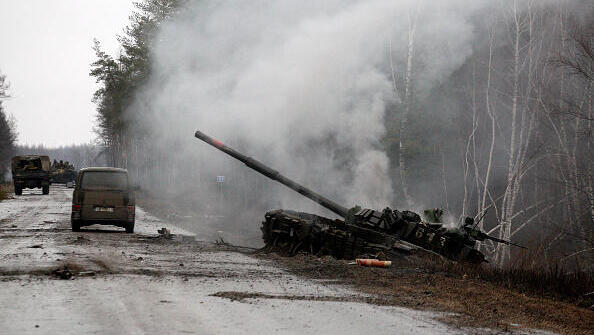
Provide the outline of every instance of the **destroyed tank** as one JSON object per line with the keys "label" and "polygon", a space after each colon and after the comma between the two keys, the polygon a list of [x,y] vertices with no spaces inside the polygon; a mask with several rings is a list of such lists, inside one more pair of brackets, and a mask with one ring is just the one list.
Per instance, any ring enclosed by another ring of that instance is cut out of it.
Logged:
{"label": "destroyed tank", "polygon": [[339,259],[351,259],[364,255],[375,255],[382,253],[388,257],[418,249],[443,256],[455,261],[474,263],[486,262],[485,255],[475,248],[476,242],[488,239],[496,242],[519,246],[510,242],[494,238],[477,229],[473,218],[467,217],[462,228],[446,228],[440,222],[443,211],[439,209],[432,209],[425,211],[426,221],[422,220],[420,215],[414,212],[405,210],[401,211],[388,208],[381,210],[367,209],[356,206],[349,209],[291,180],[256,160],[241,154],[231,148],[197,130],[194,136],[242,162],[254,170],[288,187],[333,212],[344,219],[332,219],[312,214],[280,209],[267,212],[261,228],[266,246],[283,250],[292,255],[300,251],[321,255],[331,255]]}

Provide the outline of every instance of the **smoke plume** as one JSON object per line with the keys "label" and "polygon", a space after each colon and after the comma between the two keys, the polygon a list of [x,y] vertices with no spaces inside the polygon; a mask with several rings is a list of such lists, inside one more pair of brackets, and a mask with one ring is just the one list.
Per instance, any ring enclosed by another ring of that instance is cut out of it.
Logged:
{"label": "smoke plume", "polygon": [[[214,186],[215,176],[226,174],[232,193],[243,193],[247,207],[275,208],[279,206],[302,210],[321,210],[318,206],[280,187],[254,182],[256,176],[221,153],[194,138],[193,133],[197,129],[269,165],[289,177],[347,206],[358,205],[379,208],[394,203],[389,161],[381,141],[386,135],[385,121],[387,106],[401,103],[398,95],[405,72],[410,22],[416,19],[414,39],[419,51],[415,57],[424,65],[416,70],[417,91],[422,94],[453,72],[470,54],[474,36],[470,18],[483,8],[486,2],[457,0],[430,2],[395,0],[351,1],[276,1],[236,2],[204,1],[190,4],[161,26],[152,46],[153,54],[152,75],[137,97],[131,115],[143,117],[136,122],[148,131],[147,144],[160,151],[168,169],[156,175],[169,180],[171,189],[195,190],[187,195],[207,201],[217,198]],[[393,64],[396,84],[394,88],[391,70]]]}

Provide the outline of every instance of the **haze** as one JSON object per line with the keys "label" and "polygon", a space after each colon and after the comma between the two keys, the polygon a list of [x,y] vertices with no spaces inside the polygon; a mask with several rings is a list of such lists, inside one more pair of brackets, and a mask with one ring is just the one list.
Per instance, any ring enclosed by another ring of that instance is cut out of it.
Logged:
{"label": "haze", "polygon": [[127,23],[132,10],[132,0],[63,0],[57,1],[30,0],[26,1],[0,1],[0,71],[5,74],[11,85],[10,92],[12,98],[5,102],[6,112],[16,118],[19,144],[43,144],[47,146],[55,146],[89,142],[94,136],[93,131],[96,107],[91,100],[97,85],[89,75],[90,63],[95,59],[92,47],[94,37],[100,41],[107,52],[116,54],[119,49],[116,36]]}

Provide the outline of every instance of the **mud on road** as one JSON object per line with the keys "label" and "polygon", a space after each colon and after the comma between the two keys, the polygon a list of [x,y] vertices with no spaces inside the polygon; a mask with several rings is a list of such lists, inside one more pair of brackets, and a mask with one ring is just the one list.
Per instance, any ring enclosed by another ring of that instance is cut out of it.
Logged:
{"label": "mud on road", "polygon": [[[478,330],[452,327],[437,320],[440,314],[371,303],[374,296],[353,290],[349,285],[298,276],[283,270],[276,262],[233,251],[226,247],[203,241],[197,236],[176,226],[174,222],[163,222],[137,208],[136,234],[127,234],[120,228],[105,226],[90,226],[78,233],[70,232],[71,189],[53,185],[49,196],[42,196],[38,190],[26,190],[22,196],[0,202],[0,334],[90,334],[271,334],[358,334],[369,332],[380,334],[399,334],[472,333]],[[178,235],[171,239],[160,238],[156,229],[166,227]]]}

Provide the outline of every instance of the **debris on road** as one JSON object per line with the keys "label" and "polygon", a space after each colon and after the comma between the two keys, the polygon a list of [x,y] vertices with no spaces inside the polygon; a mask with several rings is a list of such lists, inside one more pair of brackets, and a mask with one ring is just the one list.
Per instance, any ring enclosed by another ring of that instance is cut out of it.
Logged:
{"label": "debris on road", "polygon": [[27,248],[41,248],[39,249],[43,248],[43,245],[39,244],[34,244],[36,245],[32,245]]}
{"label": "debris on road", "polygon": [[226,250],[231,250],[240,252],[251,251],[255,251],[260,249],[245,246],[241,246],[232,244],[226,241],[221,237],[214,242],[215,246],[227,248]]}
{"label": "debris on road", "polygon": [[355,261],[357,265],[361,266],[370,267],[389,267],[393,264],[392,263],[391,261],[384,261],[376,259],[356,259]]}
{"label": "debris on road", "polygon": [[164,227],[156,231],[160,234],[161,237],[166,238],[171,238],[171,234],[170,230]]}
{"label": "debris on road", "polygon": [[62,267],[64,268],[57,269],[52,272],[52,274],[60,279],[67,280],[71,279],[73,276],[73,274],[67,266]]}
{"label": "debris on road", "polygon": [[97,274],[93,271],[83,271],[76,274],[80,277],[93,277]]}

